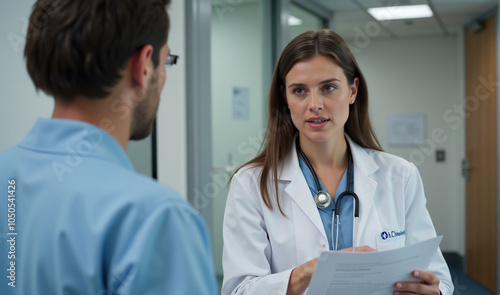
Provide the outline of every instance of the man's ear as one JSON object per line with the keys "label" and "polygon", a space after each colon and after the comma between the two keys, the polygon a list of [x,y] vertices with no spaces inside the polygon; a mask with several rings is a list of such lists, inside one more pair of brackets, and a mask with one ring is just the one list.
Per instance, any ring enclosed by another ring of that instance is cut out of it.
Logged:
{"label": "man's ear", "polygon": [[154,50],[152,46],[148,44],[137,50],[133,55],[130,61],[131,78],[133,79],[134,86],[138,86],[141,90],[146,88],[147,84],[147,79],[153,70],[152,55]]}

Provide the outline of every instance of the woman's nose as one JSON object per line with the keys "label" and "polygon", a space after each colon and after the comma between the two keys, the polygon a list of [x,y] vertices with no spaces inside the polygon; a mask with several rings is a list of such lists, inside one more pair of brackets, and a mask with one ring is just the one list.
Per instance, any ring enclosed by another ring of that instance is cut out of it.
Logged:
{"label": "woman's nose", "polygon": [[323,102],[320,96],[314,92],[311,92],[310,96],[309,105],[309,110],[312,112],[316,112],[322,109],[323,109]]}

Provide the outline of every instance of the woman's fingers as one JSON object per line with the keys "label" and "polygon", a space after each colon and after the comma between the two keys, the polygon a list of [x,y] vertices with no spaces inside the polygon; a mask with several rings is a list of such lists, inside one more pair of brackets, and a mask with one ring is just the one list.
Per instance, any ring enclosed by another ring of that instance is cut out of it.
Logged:
{"label": "woman's fingers", "polygon": [[[377,250],[370,247],[370,246],[364,245],[366,246],[357,247],[355,248],[355,252],[376,252]],[[352,247],[348,248],[346,248],[339,251],[346,252],[352,252]]]}
{"label": "woman's fingers", "polygon": [[395,291],[392,293],[396,295],[415,294],[436,295],[440,295],[439,286],[439,279],[436,275],[431,272],[425,271],[414,271],[412,274],[415,278],[420,280],[420,282],[399,282],[395,283]]}

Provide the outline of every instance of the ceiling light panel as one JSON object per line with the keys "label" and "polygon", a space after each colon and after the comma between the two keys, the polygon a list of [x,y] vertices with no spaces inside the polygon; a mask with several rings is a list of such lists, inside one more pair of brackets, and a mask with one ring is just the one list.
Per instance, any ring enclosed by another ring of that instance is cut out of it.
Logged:
{"label": "ceiling light panel", "polygon": [[432,11],[428,5],[410,5],[408,6],[395,6],[383,7],[369,8],[368,11],[375,19],[382,21],[386,20],[401,19],[408,19],[423,18],[432,17],[433,15]]}
{"label": "ceiling light panel", "polygon": [[300,19],[292,15],[289,15],[288,20],[288,24],[291,26],[297,26],[302,25],[303,21]]}

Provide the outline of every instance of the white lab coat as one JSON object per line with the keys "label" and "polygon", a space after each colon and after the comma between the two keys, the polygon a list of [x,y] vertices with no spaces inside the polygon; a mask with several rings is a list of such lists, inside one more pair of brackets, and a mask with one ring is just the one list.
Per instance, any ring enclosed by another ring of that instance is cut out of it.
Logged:
{"label": "white lab coat", "polygon": [[[223,225],[223,236],[224,240],[223,261],[224,277],[222,294],[248,294],[263,295],[285,294],[292,269],[319,256],[321,251],[328,249],[328,242],[320,216],[300,167],[294,145],[290,152],[283,162],[283,167],[279,176],[279,185],[280,205],[286,217],[281,214],[277,208],[272,211],[266,207],[262,199],[259,187],[260,168],[243,168],[233,177],[227,201]],[[397,248],[435,237],[436,233],[427,209],[422,182],[417,169],[413,164],[401,158],[386,153],[360,147],[346,136],[351,148],[354,165],[354,190],[358,195],[360,204],[357,246],[367,245],[380,251]],[[440,291],[445,295],[454,293],[448,268],[439,250],[428,269],[440,278]],[[385,232],[405,232],[405,234],[392,238],[382,239],[381,233]],[[274,183],[269,181],[271,199],[275,200]]]}

